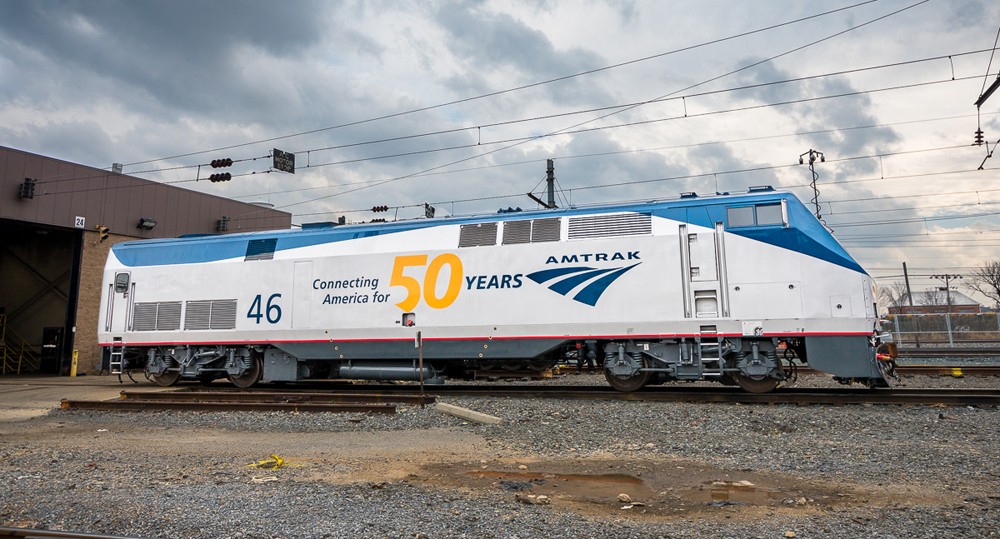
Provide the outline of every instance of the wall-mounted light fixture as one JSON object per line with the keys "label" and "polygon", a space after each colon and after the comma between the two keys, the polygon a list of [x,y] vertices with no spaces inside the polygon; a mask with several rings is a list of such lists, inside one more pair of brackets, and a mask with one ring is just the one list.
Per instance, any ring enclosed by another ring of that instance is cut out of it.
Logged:
{"label": "wall-mounted light fixture", "polygon": [[137,228],[141,229],[150,230],[156,226],[157,222],[151,218],[145,217],[147,218],[141,218],[137,226]]}

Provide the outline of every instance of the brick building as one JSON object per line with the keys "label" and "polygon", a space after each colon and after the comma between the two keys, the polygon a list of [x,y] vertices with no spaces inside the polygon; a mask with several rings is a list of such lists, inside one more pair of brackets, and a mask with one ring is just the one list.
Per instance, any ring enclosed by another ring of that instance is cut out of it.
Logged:
{"label": "brick building", "polygon": [[[38,371],[59,375],[68,373],[73,350],[79,351],[78,372],[92,371],[99,358],[97,327],[104,264],[111,246],[118,242],[196,234],[257,231],[290,228],[292,218],[289,213],[12,149],[0,146],[0,359],[1,374]],[[102,241],[100,228],[106,228],[107,237]]]}
{"label": "brick building", "polygon": [[[889,306],[889,314],[943,314],[949,312],[953,314],[980,314],[983,306],[975,300],[956,290],[952,290],[948,293],[942,289],[935,289],[917,292],[913,294],[913,306],[911,310],[909,296],[904,293],[897,302],[900,306]],[[950,298],[950,310],[949,307],[949,296]]]}

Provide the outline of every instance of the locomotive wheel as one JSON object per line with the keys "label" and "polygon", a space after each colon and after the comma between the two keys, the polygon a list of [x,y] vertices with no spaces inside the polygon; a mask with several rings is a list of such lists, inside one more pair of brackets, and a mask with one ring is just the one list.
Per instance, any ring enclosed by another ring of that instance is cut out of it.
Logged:
{"label": "locomotive wheel", "polygon": [[501,369],[512,372],[525,370],[525,362],[521,361],[509,361],[505,362],[501,362]]}
{"label": "locomotive wheel", "polygon": [[[769,376],[753,376],[753,377],[738,373],[732,375],[732,377],[741,388],[750,393],[766,393],[772,391],[778,387],[783,380],[776,378]],[[777,369],[782,369],[781,359],[777,358]]]}
{"label": "locomotive wheel", "polygon": [[766,393],[772,391],[779,386],[783,379],[773,377],[769,374],[776,371],[781,372],[783,368],[781,358],[775,358],[776,362],[776,368],[764,375],[757,375],[751,376],[740,373],[735,373],[731,376],[741,388],[750,393]]}
{"label": "locomotive wheel", "polygon": [[227,375],[228,379],[237,387],[243,389],[251,387],[261,379],[262,373],[262,367],[260,358],[256,355],[251,356],[252,365],[250,369],[240,376]]}
{"label": "locomotive wheel", "polygon": [[537,361],[529,362],[528,361],[527,366],[528,370],[539,372],[545,371],[553,366],[550,361],[542,360]]}
{"label": "locomotive wheel", "polygon": [[772,377],[767,377],[760,379],[756,379],[740,374],[735,374],[733,377],[738,385],[747,392],[754,393],[767,393],[777,388],[782,381]]}
{"label": "locomotive wheel", "polygon": [[728,386],[736,386],[740,384],[736,381],[732,375],[728,374],[724,374],[719,378],[719,382],[723,385]]}
{"label": "locomotive wheel", "polygon": [[180,371],[166,371],[160,374],[152,376],[154,382],[158,385],[164,387],[174,386],[179,380],[181,376]]}
{"label": "locomotive wheel", "polygon": [[497,361],[479,361],[479,370],[487,371],[498,370],[499,366]]}
{"label": "locomotive wheel", "polygon": [[[652,374],[651,372],[640,372],[632,376],[619,376],[612,374],[606,367],[604,373],[607,381],[614,389],[624,392],[631,392],[642,388],[647,384]],[[648,367],[647,359],[643,356],[642,363],[642,368]]]}

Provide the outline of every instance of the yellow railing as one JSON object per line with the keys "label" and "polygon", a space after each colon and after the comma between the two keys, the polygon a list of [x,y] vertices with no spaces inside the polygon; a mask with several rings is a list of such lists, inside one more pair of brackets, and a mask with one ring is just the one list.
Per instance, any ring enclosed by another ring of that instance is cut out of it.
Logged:
{"label": "yellow railing", "polygon": [[2,364],[0,371],[3,375],[12,374],[22,374],[40,371],[40,358],[39,353],[13,330],[7,326],[6,315],[0,314],[0,360]]}

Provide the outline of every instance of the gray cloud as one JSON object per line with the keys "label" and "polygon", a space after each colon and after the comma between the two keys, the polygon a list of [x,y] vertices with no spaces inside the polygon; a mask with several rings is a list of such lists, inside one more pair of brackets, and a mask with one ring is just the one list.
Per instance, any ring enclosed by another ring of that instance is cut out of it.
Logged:
{"label": "gray cloud", "polygon": [[[607,63],[600,55],[582,48],[557,50],[545,33],[530,27],[508,14],[492,12],[462,3],[449,3],[438,9],[436,20],[448,34],[449,50],[462,64],[466,72],[479,72],[514,75],[505,82],[510,87],[511,81],[520,84],[568,75],[602,66]],[[606,95],[587,84],[574,79],[544,87],[553,100],[566,103],[590,103]]]}
{"label": "gray cloud", "polygon": [[[872,112],[872,100],[868,94],[856,95],[774,107],[776,112],[793,120],[802,127],[802,131],[817,131],[860,126],[877,125],[879,121]],[[900,141],[900,136],[890,126],[868,129],[844,131],[807,135],[806,139],[812,147],[823,152],[829,158],[851,157],[889,151]],[[814,97],[848,94],[859,90],[844,78],[822,78],[805,81],[767,86],[738,92],[738,98],[761,103],[778,103]],[[765,63],[739,74],[739,84],[744,85],[758,84],[795,78],[795,74],[777,67],[772,63]],[[843,165],[844,169],[839,178],[863,172],[871,172],[877,169],[877,161],[862,161]],[[748,65],[760,59],[748,59],[741,62]]]}
{"label": "gray cloud", "polygon": [[[322,3],[304,1],[276,4],[272,2],[70,2],[10,2],[0,4],[0,32],[9,60],[30,71],[38,56],[51,63],[44,76],[35,72],[28,80],[56,79],[64,89],[64,98],[79,100],[86,91],[100,88],[104,95],[132,104],[137,110],[162,108],[207,117],[227,117],[238,111],[267,109],[281,103],[282,93],[274,88],[281,79],[290,80],[290,74],[281,63],[298,59],[325,39],[337,43],[351,43],[353,48],[377,55],[382,49],[346,28],[326,12]],[[2,90],[9,95],[19,89],[8,83]]]}

